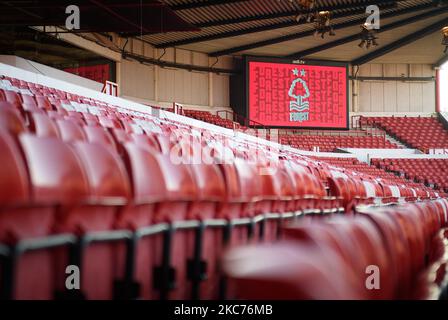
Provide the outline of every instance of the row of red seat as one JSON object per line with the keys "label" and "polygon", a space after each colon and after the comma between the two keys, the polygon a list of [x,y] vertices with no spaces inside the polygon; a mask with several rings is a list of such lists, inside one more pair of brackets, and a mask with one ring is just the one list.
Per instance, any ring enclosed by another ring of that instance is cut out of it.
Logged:
{"label": "row of red seat", "polygon": [[[307,212],[335,212],[343,205],[349,212],[356,203],[395,202],[400,198],[410,200],[437,198],[437,194],[414,188],[394,185],[333,167],[290,152],[278,150],[241,139],[191,127],[181,123],[154,118],[144,113],[131,111],[42,86],[19,81],[20,90],[15,86],[4,88],[0,108],[0,254],[5,256],[1,265],[0,286],[3,297],[19,299],[47,299],[70,294],[65,288],[65,266],[72,264],[80,265],[82,276],[82,292],[85,298],[106,299],[116,297],[156,299],[207,298],[225,297],[225,281],[220,277],[219,256],[224,248],[258,240],[269,241],[275,239],[280,221]],[[209,150],[210,163],[175,162]],[[224,161],[228,152],[234,161]],[[18,83],[9,78],[10,84]]]}
{"label": "row of red seat", "polygon": [[234,129],[241,128],[242,126],[228,119],[225,119],[217,115],[211,114],[211,113],[207,111],[193,110],[183,110],[184,115],[188,117],[189,117],[219,126],[229,129]]}
{"label": "row of red seat", "polygon": [[405,185],[414,188],[420,188],[428,192],[434,192],[433,189],[421,183],[409,180],[404,177],[389,171],[387,171],[385,167],[381,165],[377,166],[377,159],[372,159],[372,165],[362,162],[355,158],[344,158],[322,157],[312,157],[315,159],[340,167],[356,172],[365,174],[371,177],[376,177],[376,180],[380,180],[393,185]]}
{"label": "row of red seat", "polygon": [[[72,103],[42,96],[31,96],[13,91],[5,95],[7,101],[0,104],[0,148],[1,162],[0,241],[11,248],[26,247],[27,243],[45,243],[37,250],[32,246],[19,257],[14,257],[15,269],[2,268],[1,286],[6,297],[19,299],[30,298],[47,299],[55,297],[55,292],[64,292],[65,266],[72,262],[71,245],[81,242],[70,237],[102,239],[84,249],[76,264],[82,266],[82,291],[86,298],[108,299],[134,288],[134,296],[148,299],[165,298],[217,297],[220,282],[217,261],[225,241],[235,244],[247,242],[249,223],[235,228],[228,240],[224,236],[224,229],[236,219],[253,219],[256,214],[293,212],[319,208],[324,205],[326,192],[320,181],[313,176],[308,168],[291,161],[282,161],[278,174],[260,176],[258,170],[264,165],[241,159],[232,164],[175,165],[169,157],[175,141],[163,134],[175,128],[181,137],[191,133],[176,125],[159,124],[160,133],[147,132],[138,117],[115,113],[113,108],[100,108],[97,115],[91,113],[92,109],[81,112],[75,111]],[[224,220],[221,229],[207,228],[197,244],[195,222],[211,220]],[[132,260],[130,251],[125,245],[132,232],[149,234],[139,241]],[[332,197],[327,203],[328,208],[339,206]],[[249,151],[239,150],[241,158],[254,154]],[[115,239],[119,244],[102,242]],[[127,264],[127,259],[131,259],[131,268]]]}
{"label": "row of red seat", "polygon": [[[282,161],[276,175],[258,175],[262,165],[253,165],[240,159],[231,165],[174,165],[168,156],[140,146],[133,142],[125,143],[122,157],[116,152],[99,144],[79,141],[68,143],[56,138],[40,137],[33,134],[23,133],[15,137],[1,130],[0,134],[1,180],[0,241],[5,244],[18,246],[23,241],[63,234],[86,236],[90,233],[118,230],[132,231],[163,223],[176,224],[194,220],[221,219],[228,221],[246,218],[251,219],[260,214],[292,212],[298,212],[307,209],[322,209],[325,204],[325,191],[319,181],[312,176],[305,167],[291,161]],[[15,298],[52,298],[54,289],[62,289],[63,282],[58,281],[64,274],[64,269],[52,267],[55,262],[65,265],[69,264],[68,250],[59,249],[53,254],[48,251],[27,255],[18,261],[12,295]],[[89,298],[112,299],[114,280],[123,278],[124,259],[122,251],[109,244],[90,246],[83,254],[83,291]],[[162,239],[160,234],[139,244],[135,278],[142,287],[141,295],[145,298],[160,298],[161,287],[153,288],[151,264],[155,269],[163,264]],[[177,289],[171,291],[168,298],[189,298],[186,260],[193,259],[194,237],[186,238],[188,233],[176,232],[171,241],[169,258],[176,275]],[[215,266],[221,242],[218,238],[221,232],[212,232],[208,241],[203,240],[204,250],[200,255],[209,266]],[[211,267],[201,297],[211,297],[217,293],[216,270]],[[246,233],[235,233],[232,242],[245,242]],[[334,199],[326,204],[327,208],[334,207]]]}
{"label": "row of red seat", "polygon": [[436,189],[448,192],[448,159],[372,159],[372,164],[376,165],[376,166],[401,175],[415,182],[423,183]]}
{"label": "row of red seat", "polygon": [[[145,117],[118,113],[115,108],[108,106],[104,107],[95,102],[84,110],[76,101],[74,105],[70,100],[60,100],[39,96],[34,97],[26,94],[19,94],[12,91],[8,96],[8,102],[14,106],[4,105],[4,122],[12,125],[15,134],[28,129],[22,124],[15,113],[22,117],[24,123],[28,123],[30,131],[40,136],[51,137],[60,137],[65,141],[70,142],[78,140],[99,143],[107,146],[111,146],[121,154],[123,147],[123,143],[130,141],[137,143],[142,147],[152,149],[167,154],[183,135],[191,136],[191,128],[187,127],[181,128],[176,124],[158,123],[150,117]],[[254,149],[242,150],[235,147],[231,152],[237,156],[246,159],[253,157]],[[174,142],[172,135],[168,138],[163,133],[169,134],[175,132]],[[77,96],[77,101],[92,102]],[[326,174],[323,180],[325,184],[330,174]],[[203,140],[200,145],[204,147],[207,143]],[[305,166],[311,167],[312,163],[308,161]],[[358,196],[363,197],[364,192],[360,191]],[[207,135],[207,131],[202,131],[201,135]],[[62,96],[62,92],[58,91],[57,96]],[[54,125],[50,119],[56,120]],[[41,105],[36,101],[42,101]],[[19,109],[13,112],[12,109]]]}
{"label": "row of red seat", "polygon": [[406,144],[413,148],[415,148],[427,153],[432,149],[448,149],[448,133],[441,122],[435,117],[361,117],[360,122],[361,126],[374,126],[382,128],[389,134],[402,141]]}
{"label": "row of red seat", "polygon": [[[303,220],[282,229],[283,241],[274,245],[233,248],[224,259],[224,267],[234,289],[234,299],[285,299],[289,300],[302,299],[419,299],[438,298],[431,295],[435,288],[439,291],[447,270],[446,266],[447,260],[443,257],[445,245],[448,241],[448,233],[443,230],[447,225],[448,200],[441,200],[371,211],[352,216],[336,217],[317,217]],[[436,273],[430,273],[429,267],[435,269]]]}
{"label": "row of red seat", "polygon": [[[436,192],[435,190],[422,184],[413,182],[376,168],[360,162],[356,159],[333,158],[323,157],[312,157],[318,160],[319,165],[324,168],[324,172],[332,171],[332,179],[329,178],[330,186],[334,186],[335,176],[339,179],[352,179],[360,181],[365,184],[364,191],[360,191],[358,186],[358,191],[356,194],[372,193],[373,190],[382,190],[381,199],[383,203],[394,202],[399,198],[403,198],[412,201],[416,199],[433,199],[442,196],[446,194]],[[334,190],[330,189],[334,195],[340,195],[345,192],[342,186]],[[353,200],[353,195],[349,193],[344,196],[350,202],[354,205]],[[349,183],[343,181],[342,184],[349,185]],[[336,162],[336,167],[330,164]],[[374,200],[378,200],[378,196],[376,196]],[[382,186],[379,189],[378,185]]]}
{"label": "row of red seat", "polygon": [[281,143],[300,149],[312,151],[318,146],[320,152],[332,152],[338,148],[363,148],[386,149],[396,149],[398,146],[390,142],[383,137],[367,136],[359,136],[354,137],[350,136],[331,136],[295,135],[285,135],[280,137]]}

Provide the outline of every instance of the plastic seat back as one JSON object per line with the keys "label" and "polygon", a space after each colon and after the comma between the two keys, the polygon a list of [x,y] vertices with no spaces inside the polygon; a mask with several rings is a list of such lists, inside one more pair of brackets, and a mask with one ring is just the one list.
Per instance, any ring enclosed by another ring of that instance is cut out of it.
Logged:
{"label": "plastic seat back", "polygon": [[14,108],[11,104],[2,102],[0,102],[0,128],[1,128],[16,136],[25,131],[26,129],[23,121],[18,110]]}
{"label": "plastic seat back", "polygon": [[85,133],[83,132],[82,128],[75,123],[69,120],[56,120],[56,124],[62,140],[66,142],[85,141],[86,139]]}
{"label": "plastic seat back", "polygon": [[44,113],[30,112],[30,123],[31,131],[40,137],[57,138],[59,137],[59,133],[56,125],[51,118]]}

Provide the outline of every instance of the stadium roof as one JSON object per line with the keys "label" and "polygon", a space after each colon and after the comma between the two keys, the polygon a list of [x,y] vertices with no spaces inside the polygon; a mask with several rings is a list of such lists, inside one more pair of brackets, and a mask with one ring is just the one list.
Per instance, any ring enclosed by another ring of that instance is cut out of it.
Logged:
{"label": "stadium roof", "polygon": [[[282,0],[235,0],[231,1],[195,0],[162,0],[168,5],[184,20],[202,30],[198,32],[170,32],[143,36],[143,39],[159,48],[176,47],[207,53],[211,56],[252,54],[283,57],[329,59],[333,60],[350,61],[363,60],[390,61],[390,55],[386,54],[394,51],[395,62],[433,63],[443,57],[443,48],[441,44],[441,26],[448,24],[448,11],[446,2],[430,0],[411,0],[401,1],[379,0],[317,0],[317,9],[331,10],[333,14],[332,23],[335,28],[336,36],[323,39],[313,36],[313,23],[297,23],[296,16],[300,13],[305,14],[296,1]],[[378,5],[381,10],[381,26],[378,47],[367,52],[357,47],[359,40],[360,26],[365,20],[367,16],[365,12],[368,5]],[[401,52],[405,57],[397,59],[397,52]],[[375,55],[365,56],[375,50]],[[413,57],[406,56],[413,51]],[[409,39],[401,40],[409,34]]]}
{"label": "stadium roof", "polygon": [[[313,36],[314,23],[297,22],[296,17],[300,14],[307,14],[295,0],[145,0],[84,0],[80,1],[68,0],[0,1],[0,27],[13,23],[30,26],[53,25],[63,25],[67,15],[63,11],[65,5],[77,4],[82,12],[81,32],[115,32],[125,37],[136,37],[160,49],[173,47],[206,53],[213,57],[244,54],[283,57],[298,59],[305,58],[338,60],[361,64],[369,62],[435,63],[444,57],[440,29],[448,23],[448,0],[317,0],[316,10],[330,10],[332,14],[332,22],[336,35],[323,38]],[[366,9],[367,5],[378,5],[381,10],[381,25],[378,36],[379,46],[366,51],[358,47],[360,26],[367,18]]]}
{"label": "stadium roof", "polygon": [[107,0],[16,0],[12,1],[0,1],[0,26],[64,26],[67,17],[66,8],[71,5],[76,5],[80,10],[80,29],[72,32],[116,32],[124,36],[128,36],[173,31],[194,31],[199,29],[180,18],[168,5],[156,0]]}

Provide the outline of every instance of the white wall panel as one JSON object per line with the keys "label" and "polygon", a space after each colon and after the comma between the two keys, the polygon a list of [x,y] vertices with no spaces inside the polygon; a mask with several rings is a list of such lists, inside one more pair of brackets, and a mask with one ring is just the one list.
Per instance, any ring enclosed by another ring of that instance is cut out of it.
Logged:
{"label": "white wall panel", "polygon": [[[434,82],[374,81],[360,81],[360,100],[359,112],[434,112],[435,108],[435,86]],[[427,77],[434,76],[434,72],[431,65],[417,64],[367,64],[360,67],[358,75],[368,77]]]}
{"label": "white wall panel", "polygon": [[229,84],[228,77],[226,76],[214,74],[212,75],[213,87],[213,102],[214,106],[219,107],[225,107],[229,106],[229,102],[230,98],[228,93],[229,91]]}
{"label": "white wall panel", "polygon": [[130,96],[142,99],[154,100],[154,80],[155,82],[154,73],[154,66],[150,66],[141,64],[133,61],[123,60],[121,64],[121,94],[125,96]]}
{"label": "white wall panel", "polygon": [[393,112],[397,111],[397,84],[396,82],[392,82],[390,83],[384,84],[384,110]]}
{"label": "white wall panel", "polygon": [[422,98],[423,111],[435,111],[436,101],[436,86],[434,82],[432,83],[423,83]]}
{"label": "white wall panel", "polygon": [[[230,107],[229,75],[210,74],[206,72],[190,71],[181,69],[165,68],[144,65],[132,60],[124,60],[120,66],[121,81],[120,85],[122,95],[130,98],[134,97],[139,101],[149,100],[148,103],[160,103],[164,105],[174,102],[195,106],[207,106],[215,108],[225,108]],[[134,40],[129,44],[133,53],[165,61],[205,67],[210,66],[229,69],[233,67],[233,58],[223,57],[218,59],[210,58],[205,54],[181,49],[169,48],[165,50],[161,49],[155,49],[146,43],[142,44],[139,40]]]}
{"label": "white wall panel", "polygon": [[371,84],[366,82],[360,82],[359,91],[360,89],[359,98],[359,111],[366,112],[371,112],[371,96],[370,92]]}
{"label": "white wall panel", "polygon": [[397,82],[397,111],[400,112],[405,112],[410,111],[410,84],[405,82]]}

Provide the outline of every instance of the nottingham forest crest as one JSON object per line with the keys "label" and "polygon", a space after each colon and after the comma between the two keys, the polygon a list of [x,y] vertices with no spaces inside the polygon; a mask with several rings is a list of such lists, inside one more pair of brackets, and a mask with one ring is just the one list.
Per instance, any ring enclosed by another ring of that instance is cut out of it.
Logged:
{"label": "nottingham forest crest", "polygon": [[309,103],[308,99],[310,95],[309,89],[306,81],[301,78],[306,76],[306,71],[302,69],[299,71],[296,67],[292,72],[297,78],[292,82],[288,93],[290,97],[295,100],[290,101],[290,122],[301,122],[305,121],[309,119]]}

